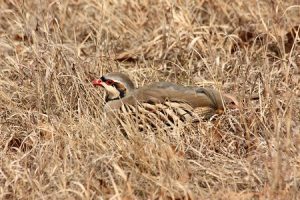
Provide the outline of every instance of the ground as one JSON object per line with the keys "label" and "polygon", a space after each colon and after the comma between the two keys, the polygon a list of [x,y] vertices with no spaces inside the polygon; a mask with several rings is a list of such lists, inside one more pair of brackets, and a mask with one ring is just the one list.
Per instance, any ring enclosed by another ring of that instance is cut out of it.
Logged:
{"label": "ground", "polygon": [[[211,1],[155,0],[109,0],[105,1],[89,0],[42,1],[36,0],[21,1],[15,0],[1,0],[0,8],[0,199],[296,199],[300,198],[300,57],[299,38],[300,4],[297,0],[228,1],[224,0]],[[238,98],[240,109],[229,109],[223,114],[212,120],[189,124],[166,131],[150,130],[139,131],[133,123],[127,125],[128,137],[124,137],[118,124],[111,124],[103,112],[104,91],[91,85],[91,81],[105,73],[119,70],[128,74],[138,87],[156,81],[170,81],[185,85],[212,87]]]}

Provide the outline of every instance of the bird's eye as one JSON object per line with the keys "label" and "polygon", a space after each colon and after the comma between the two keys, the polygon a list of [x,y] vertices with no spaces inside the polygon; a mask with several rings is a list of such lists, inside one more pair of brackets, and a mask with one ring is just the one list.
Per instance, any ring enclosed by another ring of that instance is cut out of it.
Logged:
{"label": "bird's eye", "polygon": [[112,80],[106,80],[106,84],[109,85],[111,85],[115,82]]}

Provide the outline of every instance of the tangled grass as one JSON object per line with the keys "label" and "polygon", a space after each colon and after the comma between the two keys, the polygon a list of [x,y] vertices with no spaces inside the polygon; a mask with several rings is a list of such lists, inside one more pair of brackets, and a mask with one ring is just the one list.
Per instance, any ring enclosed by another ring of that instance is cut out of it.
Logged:
{"label": "tangled grass", "polygon": [[[299,37],[300,5],[298,0],[229,1],[221,0],[214,1],[146,0],[114,0],[102,1],[92,0],[38,1],[1,0],[0,9],[0,199],[6,199],[296,199],[300,198],[300,56]],[[170,81],[186,85],[212,86],[237,97],[241,105],[240,110],[230,110],[213,121],[204,121],[194,125],[189,124],[166,131],[156,131],[146,130],[142,133],[134,129],[134,124],[128,124],[128,138],[124,137],[118,126],[110,123],[103,112],[103,91],[93,87],[90,81],[104,73],[113,71],[121,71],[129,74],[137,86],[160,80]]]}

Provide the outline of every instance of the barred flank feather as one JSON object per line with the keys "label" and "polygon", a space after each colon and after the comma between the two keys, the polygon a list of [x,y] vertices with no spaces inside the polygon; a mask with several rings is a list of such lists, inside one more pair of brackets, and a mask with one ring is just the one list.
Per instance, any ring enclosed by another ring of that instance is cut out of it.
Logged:
{"label": "barred flank feather", "polygon": [[[127,127],[135,127],[140,130],[149,129],[156,129],[168,128],[177,126],[181,126],[188,123],[197,122],[202,118],[206,119],[209,118],[215,114],[214,109],[206,107],[194,109],[187,103],[175,102],[165,101],[167,102],[155,104],[147,103],[141,103],[136,105],[136,106],[125,104],[122,105],[119,110],[114,112],[114,118],[116,118],[124,129]],[[137,126],[127,126],[133,123]]]}

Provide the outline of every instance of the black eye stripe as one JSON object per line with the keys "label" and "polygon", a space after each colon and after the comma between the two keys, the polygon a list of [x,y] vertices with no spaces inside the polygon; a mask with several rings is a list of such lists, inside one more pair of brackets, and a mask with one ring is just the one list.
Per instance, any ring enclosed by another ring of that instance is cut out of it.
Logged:
{"label": "black eye stripe", "polygon": [[106,78],[102,76],[100,79],[101,81],[107,83],[109,85],[113,84],[115,82],[113,80],[109,79]]}
{"label": "black eye stripe", "polygon": [[108,85],[110,85],[114,86],[114,82],[115,83],[113,80],[105,78],[103,75],[101,78],[100,76],[100,80]]}

